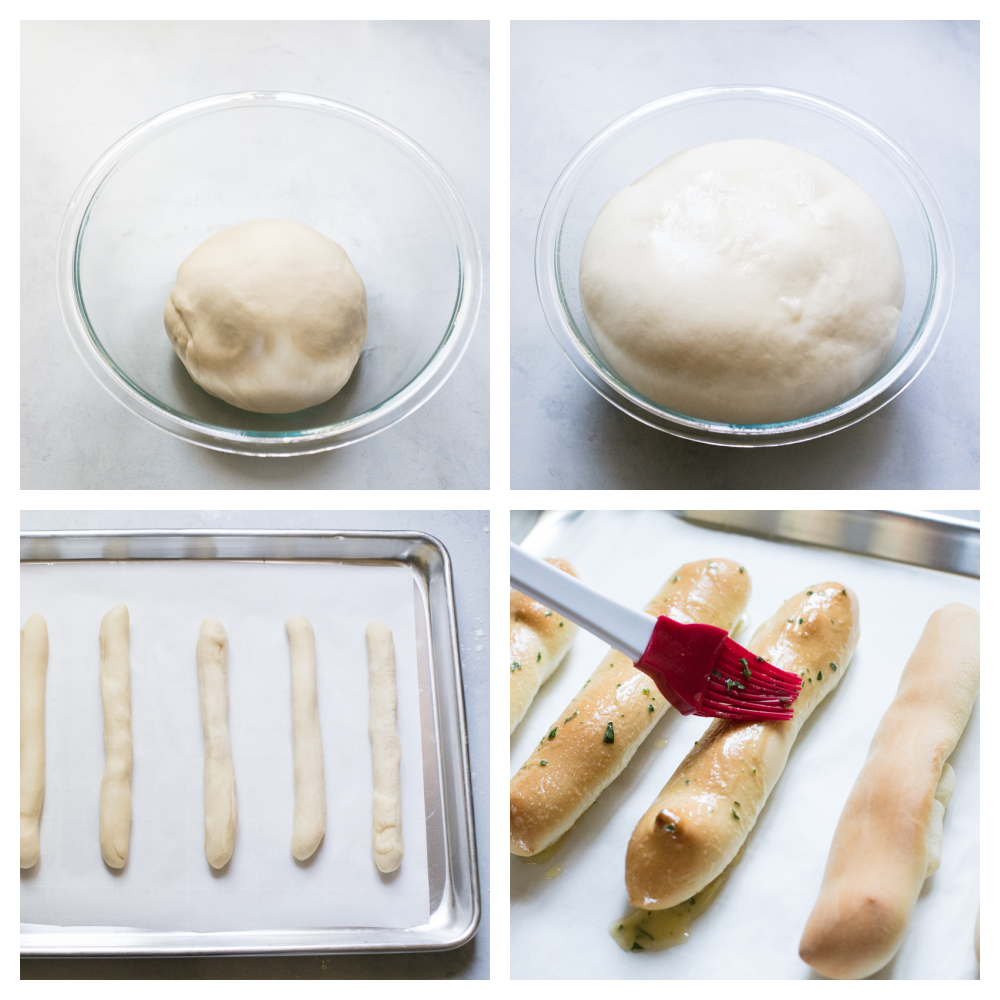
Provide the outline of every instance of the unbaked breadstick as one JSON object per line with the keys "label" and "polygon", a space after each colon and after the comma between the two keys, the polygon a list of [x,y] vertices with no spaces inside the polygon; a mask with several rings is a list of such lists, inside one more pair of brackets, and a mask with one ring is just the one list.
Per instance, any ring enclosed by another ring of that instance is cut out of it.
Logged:
{"label": "unbaked breadstick", "polygon": [[397,698],[395,657],[392,633],[388,627],[378,622],[370,622],[366,629],[369,664],[370,698],[369,728],[372,748],[374,788],[373,799],[373,856],[379,870],[386,873],[394,871],[400,866],[403,854],[401,823],[401,747],[397,731]]}
{"label": "unbaked breadstick", "polygon": [[708,727],[634,829],[626,855],[626,886],[631,903],[646,910],[667,909],[690,899],[725,870],[742,846],[785,766],[791,748],[801,728],[821,700],[839,683],[849,665],[859,634],[857,597],[839,583],[819,583],[789,600],[755,634],[747,647],[779,668],[801,675],[803,687],[793,705],[793,719],[779,722],[740,722],[716,718]]}
{"label": "unbaked breadstick", "polygon": [[321,737],[317,685],[315,639],[311,623],[304,615],[288,617],[285,623],[290,646],[292,717],[294,756],[294,808],[291,850],[294,858],[304,861],[313,855],[323,838],[326,828],[326,807],[322,742]]}
{"label": "unbaked breadstick", "polygon": [[[510,596],[510,733],[514,730],[524,716],[541,686],[556,669],[565,656],[579,631],[579,626],[554,613],[529,596],[512,589]],[[575,577],[576,573],[571,565],[562,559],[550,558],[545,561]]]}
{"label": "unbaked breadstick", "polygon": [[[648,676],[640,671],[622,654],[611,650],[569,706],[559,715],[528,760],[510,781],[510,851],[522,857],[537,854],[563,835],[623,769],[669,705]],[[654,616],[665,615],[682,623],[699,622],[732,631],[743,613],[750,595],[750,578],[742,566],[729,560],[717,559],[685,564],[668,579],[644,610]]]}
{"label": "unbaked breadstick", "polygon": [[132,812],[130,787],[132,768],[132,750],[129,649],[129,618],[127,606],[121,603],[102,618],[99,635],[101,655],[100,676],[104,723],[103,730],[106,759],[100,791],[100,846],[104,861],[111,868],[120,869],[126,864],[129,850],[130,825]]}
{"label": "unbaked breadstick", "polygon": [[800,945],[800,957],[825,977],[840,979],[861,979],[875,973],[891,960],[901,944],[923,883],[939,866],[944,812],[954,788],[955,773],[947,761],[966,726],[979,689],[979,615],[966,605],[951,604],[933,613],[902,673],[897,693],[878,726],[864,765],[844,807],[835,832],[819,896],[805,928]]}
{"label": "unbaked breadstick", "polygon": [[205,850],[208,861],[215,868],[222,868],[230,859],[234,849],[237,826],[236,786],[228,722],[228,689],[227,666],[228,640],[225,628],[214,618],[205,618],[201,625],[196,652],[201,712],[205,747],[204,783],[205,797]]}
{"label": "unbaked breadstick", "polygon": [[45,690],[48,656],[48,638],[46,621],[42,615],[35,613],[30,616],[20,634],[20,868],[32,868],[40,857],[39,829],[45,782]]}

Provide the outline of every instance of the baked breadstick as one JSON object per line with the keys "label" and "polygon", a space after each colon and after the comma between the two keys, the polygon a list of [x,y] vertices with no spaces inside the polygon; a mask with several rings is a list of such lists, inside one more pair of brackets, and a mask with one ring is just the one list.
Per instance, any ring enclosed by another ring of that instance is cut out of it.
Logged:
{"label": "baked breadstick", "polygon": [[299,615],[287,618],[285,624],[290,646],[292,712],[295,792],[291,852],[296,859],[305,860],[313,855],[324,836],[327,822],[322,745],[317,686],[315,640],[313,628],[307,617]]}
{"label": "baked breadstick", "polygon": [[370,696],[369,730],[372,748],[374,789],[373,794],[373,855],[378,870],[388,873],[399,868],[403,854],[401,823],[401,747],[397,731],[397,697],[395,656],[392,634],[388,627],[378,622],[371,622],[366,629],[369,664]]}
{"label": "baked breadstick", "polygon": [[709,726],[639,822],[632,835],[626,855],[626,886],[631,903],[646,910],[667,909],[691,898],[729,865],[748,835],[782,771],[799,730],[822,699],[839,683],[852,657],[859,634],[857,597],[837,582],[816,585],[790,599],[755,634],[747,648],[778,667],[800,675],[804,685],[793,706],[793,719],[779,722],[742,722],[717,718]]}
{"label": "baked breadstick", "polygon": [[[510,732],[514,731],[526,712],[541,686],[555,670],[565,656],[579,631],[579,626],[554,613],[529,596],[512,589],[510,593]],[[577,575],[571,565],[562,559],[550,558],[547,562],[573,576]]]}
{"label": "baked breadstick", "polygon": [[110,868],[123,868],[128,859],[131,816],[132,812],[130,790],[132,755],[129,643],[129,617],[126,605],[120,604],[107,613],[102,620],[99,634],[101,655],[100,676],[104,723],[103,730],[106,758],[100,791],[99,810],[99,839],[103,859]]}
{"label": "baked breadstick", "polygon": [[20,635],[20,868],[32,868],[40,857],[40,817],[44,797],[45,777],[45,690],[48,656],[48,638],[46,621],[42,615],[35,613],[30,616]]}
{"label": "baked breadstick", "polygon": [[923,883],[939,866],[944,811],[954,787],[955,773],[947,762],[968,722],[979,689],[979,615],[966,605],[951,604],[932,614],[901,676],[897,693],[878,726],[864,765],[844,807],[835,832],[819,896],[805,928],[799,948],[801,958],[825,977],[840,979],[861,979],[878,971],[892,959],[901,944]]}
{"label": "baked breadstick", "polygon": [[[510,851],[518,856],[536,855],[563,835],[620,773],[669,705],[649,676],[636,669],[624,655],[613,650],[608,653],[577,696],[551,726],[532,755],[510,781]],[[685,564],[672,575],[643,610],[653,616],[665,615],[682,623],[699,622],[732,631],[745,609],[750,593],[750,579],[744,568],[729,560],[717,559]]]}
{"label": "baked breadstick", "polygon": [[237,827],[236,787],[228,720],[228,685],[227,668],[228,638],[225,628],[214,618],[205,618],[201,625],[196,651],[200,701],[205,748],[204,782],[205,798],[205,853],[211,866],[218,869],[226,865],[233,853]]}

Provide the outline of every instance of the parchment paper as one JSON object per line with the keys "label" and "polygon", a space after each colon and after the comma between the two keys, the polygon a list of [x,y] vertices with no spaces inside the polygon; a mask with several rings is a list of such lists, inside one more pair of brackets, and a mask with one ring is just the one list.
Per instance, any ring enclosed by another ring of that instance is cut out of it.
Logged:
{"label": "parchment paper", "polygon": [[[379,565],[165,560],[153,561],[26,564],[21,569],[22,624],[36,610],[47,619],[50,645],[46,701],[46,793],[41,820],[41,862],[21,875],[21,922],[27,924],[122,927],[178,931],[368,927],[403,928],[427,923],[429,900],[419,713],[413,575],[405,565]],[[133,748],[132,821],[129,860],[119,873],[104,866],[98,843],[98,796],[104,764],[98,633],[101,617],[122,601],[129,608]],[[207,616],[219,618],[228,631],[229,716],[237,787],[238,829],[233,858],[221,872],[211,869],[204,854],[203,746],[195,656],[200,623]],[[397,662],[404,858],[396,874],[380,875],[371,856],[372,776],[368,720],[368,669],[364,626],[377,618],[393,631]],[[294,795],[289,650],[283,621],[291,614],[305,614],[314,625],[327,806],[327,833],[312,860],[298,863],[290,852]]]}
{"label": "parchment paper", "polygon": [[[624,953],[607,933],[610,923],[631,911],[624,887],[624,853],[635,825],[709,721],[669,711],[643,743],[626,769],[576,824],[551,862],[533,865],[511,856],[511,976],[517,978],[787,979],[820,978],[798,956],[798,941],[819,889],[836,823],[864,760],[875,728],[894,696],[899,676],[931,612],[949,602],[963,602],[979,609],[979,584],[976,580],[854,555],[752,538],[693,526],[662,512],[586,512],[548,543],[534,554],[568,558],[588,585],[640,609],[679,564],[719,556],[741,561],[751,574],[750,628],[739,636],[743,641],[790,596],[810,584],[834,579],[854,588],[860,598],[861,636],[854,660],[840,684],[816,710],[799,735],[784,772],[749,837],[745,856],[712,906],[692,924],[689,942],[663,951]],[[952,758],[958,784],[945,816],[941,868],[924,886],[906,938],[895,960],[874,978],[917,979],[978,978],[972,937],[979,903],[979,702]],[[604,656],[607,646],[582,630],[566,661],[543,688],[510,741],[512,775]],[[563,873],[549,881],[544,874],[555,865]]]}

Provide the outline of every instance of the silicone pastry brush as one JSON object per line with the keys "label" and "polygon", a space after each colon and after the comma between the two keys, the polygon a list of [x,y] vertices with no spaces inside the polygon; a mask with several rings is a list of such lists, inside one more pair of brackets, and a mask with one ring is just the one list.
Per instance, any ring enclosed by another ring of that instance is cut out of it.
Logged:
{"label": "silicone pastry brush", "polygon": [[662,615],[657,618],[619,604],[510,543],[510,580],[514,588],[536,599],[620,651],[653,680],[663,695],[681,714],[755,721],[792,719],[792,705],[801,688],[801,679],[796,675],[773,666],[729,638],[727,631],[710,625],[680,623]]}

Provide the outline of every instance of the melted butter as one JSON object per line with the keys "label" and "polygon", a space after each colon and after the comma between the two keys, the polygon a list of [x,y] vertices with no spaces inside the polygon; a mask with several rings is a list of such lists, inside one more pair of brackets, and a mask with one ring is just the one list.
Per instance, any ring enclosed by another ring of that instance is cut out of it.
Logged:
{"label": "melted butter", "polygon": [[676,906],[662,910],[638,909],[612,923],[608,931],[623,951],[654,951],[663,950],[688,941],[690,937],[689,929],[693,921],[710,906],[726,884],[732,870],[741,861],[746,845],[745,840],[736,856],[718,877],[704,887],[690,899]]}
{"label": "melted butter", "polygon": [[654,744],[656,749],[664,749],[667,745],[668,740],[660,738],[656,740]]}
{"label": "melted butter", "polygon": [[[543,850],[531,856],[524,857],[520,857],[520,861],[531,864],[541,864],[548,863],[556,854],[562,846],[565,840],[566,834],[563,834],[560,838]],[[556,877],[554,876],[549,876],[546,872],[546,877]]]}
{"label": "melted butter", "polygon": [[550,880],[556,878],[561,874],[563,869],[558,866],[553,866],[545,871],[545,879]]}

